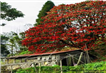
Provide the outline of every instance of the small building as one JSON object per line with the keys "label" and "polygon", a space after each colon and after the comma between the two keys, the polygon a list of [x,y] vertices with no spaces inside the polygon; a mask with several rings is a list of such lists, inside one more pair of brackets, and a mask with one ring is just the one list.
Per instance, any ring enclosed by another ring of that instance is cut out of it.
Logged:
{"label": "small building", "polygon": [[70,50],[66,51],[58,51],[43,53],[29,54],[17,56],[13,56],[6,59],[10,60],[8,59],[13,59],[15,64],[16,62],[17,64],[17,59],[19,63],[20,60],[21,63],[25,62],[28,64],[26,66],[30,67],[31,65],[30,66],[31,63],[29,62],[33,62],[37,65],[39,65],[39,62],[41,66],[50,66],[63,64],[61,65],[66,66],[72,66],[82,64],[90,62],[89,61],[89,57],[85,51],[81,50]]}

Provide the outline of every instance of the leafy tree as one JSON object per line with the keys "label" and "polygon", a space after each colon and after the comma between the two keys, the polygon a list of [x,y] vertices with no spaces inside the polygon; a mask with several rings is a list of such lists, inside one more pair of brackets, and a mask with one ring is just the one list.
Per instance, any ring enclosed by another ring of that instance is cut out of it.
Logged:
{"label": "leafy tree", "polygon": [[8,33],[10,34],[9,37],[8,44],[7,44],[11,49],[11,53],[12,55],[16,53],[23,52],[21,51],[26,51],[28,49],[24,46],[22,46],[22,41],[25,37],[25,33],[23,32],[22,32],[18,34],[14,32],[10,32],[12,33]]}
{"label": "leafy tree", "polygon": [[[23,17],[25,15],[20,11],[19,11],[15,8],[11,8],[11,5],[9,5],[5,2],[1,2],[1,17],[0,18],[8,21],[14,20],[18,17]],[[5,26],[3,25],[5,24],[1,25],[1,26]]]}
{"label": "leafy tree", "polygon": [[1,54],[4,56],[6,56],[10,53],[6,46],[6,42],[9,38],[3,35],[0,36],[1,38],[1,44],[0,42],[1,50]]}
{"label": "leafy tree", "polygon": [[44,16],[46,16],[48,11],[51,11],[49,10],[55,6],[53,2],[51,1],[47,1],[43,6],[38,15],[38,19],[36,19],[36,24],[33,26],[39,25],[41,21],[43,21],[41,18]]}
{"label": "leafy tree", "polygon": [[[7,45],[11,48],[11,52],[13,56],[14,53],[18,53],[16,52],[20,51],[21,46],[21,42],[22,38],[20,38],[18,34],[14,32],[11,32],[9,38],[10,36],[9,41]],[[15,50],[15,51],[14,52],[14,50]]]}
{"label": "leafy tree", "polygon": [[65,46],[76,47],[77,47],[83,50],[87,50],[92,49],[93,46],[95,46],[95,42],[97,41],[101,41],[106,42],[106,9],[106,1],[87,1],[83,2],[74,4],[64,5],[63,4],[58,6],[56,6],[50,10],[46,16],[41,19],[45,20],[41,22],[41,24],[35,27],[31,28],[25,32],[26,34],[26,38],[24,39],[22,44],[28,47],[29,49],[29,51],[38,52],[45,52],[49,50],[54,50],[56,49],[61,50],[59,49]]}
{"label": "leafy tree", "polygon": [[[6,20],[9,21],[14,20],[18,17],[23,17],[25,15],[20,11],[16,10],[15,8],[10,8],[12,7],[5,2],[1,2],[0,0],[0,19]],[[6,51],[8,52],[6,53],[9,53],[6,48],[6,44],[2,44],[2,41],[7,37],[0,35],[0,53],[4,54],[2,53],[5,53],[3,51],[7,52]],[[4,26],[6,24],[3,23],[1,24],[0,25],[0,26]]]}
{"label": "leafy tree", "polygon": [[7,41],[6,39],[5,42],[6,40],[5,45],[7,49],[7,46],[10,50],[10,54],[13,55],[15,51],[14,50],[18,51],[16,50],[18,49],[17,40],[19,40],[18,36],[17,38],[17,33],[13,32],[9,32],[11,33],[3,33],[3,36],[8,37]]}
{"label": "leafy tree", "polygon": [[20,42],[19,40],[20,44],[21,47],[20,48],[21,51],[26,51],[28,49],[25,49],[25,46],[22,46],[22,40],[25,39],[25,32],[22,32],[18,34],[21,36]]}

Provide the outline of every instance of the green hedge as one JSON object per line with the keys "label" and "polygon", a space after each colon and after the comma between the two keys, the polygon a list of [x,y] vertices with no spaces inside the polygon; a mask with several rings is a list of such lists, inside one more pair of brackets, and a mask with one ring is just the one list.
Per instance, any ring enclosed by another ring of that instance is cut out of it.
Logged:
{"label": "green hedge", "polygon": [[[102,62],[91,63],[83,65],[75,66],[64,66],[62,67],[63,71],[63,73],[95,73],[93,72],[98,73],[106,73],[106,61],[100,61]],[[42,66],[41,68],[41,72],[39,73],[62,73],[60,71],[60,67],[58,66]],[[30,67],[32,68],[22,69],[14,70],[14,73],[36,73],[34,69],[34,67]],[[38,70],[39,70],[38,66],[37,69]]]}

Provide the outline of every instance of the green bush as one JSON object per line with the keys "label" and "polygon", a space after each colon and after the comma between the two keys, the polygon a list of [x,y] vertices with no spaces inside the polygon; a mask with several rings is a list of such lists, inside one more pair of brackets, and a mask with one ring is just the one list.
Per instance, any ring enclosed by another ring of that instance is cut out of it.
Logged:
{"label": "green bush", "polygon": [[24,51],[20,53],[20,55],[27,54],[32,54],[32,52],[31,52],[27,50],[28,51]]}
{"label": "green bush", "polygon": [[[106,70],[106,61],[100,61],[102,62],[91,63],[77,66],[64,66],[62,67],[63,73],[95,73],[93,72],[100,73],[106,73],[106,71],[102,71],[102,70]],[[41,73],[61,73],[60,70],[60,66],[42,66],[41,69]],[[34,67],[30,67],[32,68],[23,69],[19,69],[15,72],[13,73],[36,73],[34,69]],[[37,70],[39,70],[39,67],[37,67]]]}

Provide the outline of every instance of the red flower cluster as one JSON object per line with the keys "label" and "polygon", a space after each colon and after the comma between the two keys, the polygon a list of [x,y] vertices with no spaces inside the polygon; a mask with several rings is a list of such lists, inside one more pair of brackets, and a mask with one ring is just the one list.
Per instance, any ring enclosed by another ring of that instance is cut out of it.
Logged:
{"label": "red flower cluster", "polygon": [[[92,49],[91,48],[91,46],[94,46],[94,42],[99,40],[104,41],[106,38],[105,39],[106,33],[106,1],[87,1],[83,2],[74,4],[66,5],[61,5],[53,7],[50,11],[47,16],[41,18],[44,20],[40,25],[39,25],[29,29],[29,30],[26,31],[26,39],[23,40],[23,45],[27,46],[29,47],[29,51],[41,52],[45,52],[49,50],[59,49],[67,45],[68,46],[73,46],[78,47],[84,50],[86,48]],[[85,44],[87,45],[85,48]]]}

